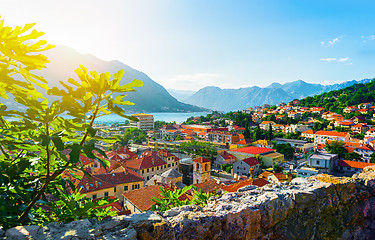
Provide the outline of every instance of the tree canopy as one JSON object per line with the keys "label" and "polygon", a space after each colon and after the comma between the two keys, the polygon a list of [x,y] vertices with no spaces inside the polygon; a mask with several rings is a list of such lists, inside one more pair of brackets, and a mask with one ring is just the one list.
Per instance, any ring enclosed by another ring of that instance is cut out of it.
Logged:
{"label": "tree canopy", "polygon": [[[72,183],[70,176],[78,179],[85,175],[91,180],[91,176],[84,169],[79,157],[83,155],[96,160],[105,167],[109,166],[105,153],[95,145],[96,141],[115,143],[116,138],[103,138],[96,134],[102,129],[95,129],[93,123],[97,117],[112,113],[133,120],[133,118],[126,115],[120,105],[131,105],[130,101],[123,101],[126,92],[135,91],[134,87],[139,87],[143,85],[141,81],[135,80],[124,85],[119,85],[125,71],[121,70],[114,74],[91,71],[82,66],[76,69],[77,78],[60,81],[61,89],[56,87],[50,88],[46,79],[38,75],[38,71],[50,61],[41,53],[53,47],[46,42],[38,39],[44,33],[32,29],[35,24],[27,24],[22,27],[6,27],[2,19],[0,24],[0,97],[6,99],[12,99],[27,110],[21,111],[10,109],[4,104],[0,104],[0,210],[0,226],[5,229],[16,225],[33,224],[45,224],[49,221],[69,221],[89,217],[104,217],[109,214],[108,209],[97,208],[110,202],[106,201],[86,199],[79,192]],[[43,94],[54,95],[57,100],[51,101]],[[61,201],[51,202],[47,196],[53,196]],[[51,209],[48,213],[41,206]],[[67,114],[71,118],[64,118]],[[83,174],[74,174],[78,172]]]}

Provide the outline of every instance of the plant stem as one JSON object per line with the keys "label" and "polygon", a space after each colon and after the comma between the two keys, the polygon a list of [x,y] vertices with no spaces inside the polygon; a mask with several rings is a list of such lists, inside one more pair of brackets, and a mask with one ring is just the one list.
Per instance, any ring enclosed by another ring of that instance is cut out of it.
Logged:
{"label": "plant stem", "polygon": [[[70,160],[68,160],[66,164],[65,164],[63,168],[55,172],[50,176],[47,175],[46,181],[35,197],[28,205],[24,212],[20,216],[18,221],[22,224],[26,224],[27,218],[30,211],[34,206],[46,189],[51,181],[52,181],[61,174],[65,171],[66,167],[70,164]],[[100,101],[102,100],[101,96],[100,96],[96,106],[96,109],[90,122],[90,126],[92,126],[97,114],[99,110]],[[82,146],[84,143],[88,135],[88,131],[87,130],[80,144]]]}

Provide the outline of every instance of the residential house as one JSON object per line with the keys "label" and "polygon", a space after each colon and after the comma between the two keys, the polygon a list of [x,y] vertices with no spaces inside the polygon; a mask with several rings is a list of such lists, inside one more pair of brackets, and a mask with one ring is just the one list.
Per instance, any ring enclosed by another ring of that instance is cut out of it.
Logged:
{"label": "residential house", "polygon": [[345,113],[350,113],[358,111],[358,108],[355,106],[348,106],[342,111]]}
{"label": "residential house", "polygon": [[172,160],[168,168],[168,162],[162,160],[160,156],[158,156],[157,152],[149,151],[146,152],[142,153],[143,154],[139,156],[139,158],[126,162],[126,166],[132,169],[136,172],[143,177],[143,178],[146,183],[152,176],[159,174],[159,175],[168,170],[171,168],[178,168],[178,162],[172,162]]}
{"label": "residential house", "polygon": [[271,148],[273,147],[273,143],[272,145],[271,141],[265,140],[259,139],[261,140],[258,140],[252,143],[253,146],[258,147],[267,148]]}
{"label": "residential house", "polygon": [[229,153],[236,157],[237,160],[242,160],[246,158],[253,157],[257,156],[258,154],[261,158],[261,159],[266,167],[270,167],[277,163],[282,163],[284,160],[284,155],[276,152],[276,150],[268,148],[250,146],[248,147],[236,149],[228,150],[228,154]]}
{"label": "residential house", "polygon": [[220,155],[218,155],[216,161],[215,160],[216,167],[219,167],[224,164],[234,164],[232,163],[236,162],[236,158],[231,154],[229,154],[225,151],[224,150],[224,154]]}
{"label": "residential house", "polygon": [[[136,213],[140,213],[151,210],[152,205],[156,204],[155,203],[152,199],[153,197],[157,198],[161,198],[160,192],[161,193],[160,187],[161,187],[168,191],[172,191],[178,188],[172,185],[171,187],[169,184],[163,184],[159,183],[159,184],[146,187],[129,192],[123,194],[123,205],[125,209],[130,210],[131,214]],[[187,196],[184,194],[178,199],[182,200],[186,200]]]}
{"label": "residential house", "polygon": [[313,153],[307,160],[307,165],[310,167],[317,169],[321,173],[330,173],[334,171],[336,169],[338,160],[338,155],[336,154],[322,153]]}
{"label": "residential house", "polygon": [[310,108],[311,112],[314,113],[322,114],[323,113],[325,109],[322,107],[314,107]]}
{"label": "residential house", "polygon": [[338,141],[349,142],[350,138],[350,134],[346,132],[327,131],[319,131],[315,133],[314,145],[317,146],[317,144],[323,144],[328,141]]}
{"label": "residential house", "polygon": [[361,122],[365,122],[366,118],[365,116],[355,116],[357,117],[352,117],[351,120],[356,124],[360,123]]}
{"label": "residential house", "polygon": [[319,170],[318,170],[314,168],[304,167],[300,167],[302,168],[296,169],[297,177],[308,177],[313,176],[319,174]]}
{"label": "residential house", "polygon": [[263,122],[259,124],[259,127],[264,130],[268,130],[269,129],[269,125],[270,126],[274,127],[272,126],[276,124],[276,123],[272,121],[263,121]]}
{"label": "residential house", "polygon": [[262,178],[266,180],[271,183],[278,183],[288,181],[290,182],[291,181],[292,175],[286,175],[282,173],[275,173],[271,172],[265,171],[259,175],[259,178]]}
{"label": "residential house", "polygon": [[288,143],[294,148],[299,151],[306,152],[307,152],[313,148],[314,146],[314,144],[303,140],[290,139],[280,138],[275,138],[272,140],[277,142],[277,144],[288,144]]}
{"label": "residential house", "polygon": [[343,121],[336,121],[334,124],[335,127],[349,128],[354,125],[356,124],[353,121],[349,120],[345,120]]}
{"label": "residential house", "polygon": [[252,186],[262,187],[270,183],[266,180],[262,178],[248,178],[240,181],[236,181],[233,183],[229,183],[228,185],[221,187],[222,190],[228,192],[237,192],[238,190],[239,189],[244,187],[247,186],[254,185]]}
{"label": "residential house", "polygon": [[358,123],[358,124],[351,126],[351,129],[354,134],[359,134],[364,133],[371,128],[365,123]]}
{"label": "residential house", "polygon": [[311,129],[306,131],[305,131],[301,133],[301,136],[309,139],[314,139],[315,133],[315,131]]}
{"label": "residential house", "polygon": [[[81,180],[73,179],[72,180],[76,188],[79,189],[82,194],[86,194],[86,198],[87,197],[94,199],[103,197],[112,196],[121,199],[121,194],[144,186],[143,178],[138,174],[132,170],[126,167],[120,165],[113,169],[109,172],[105,172],[100,174],[92,174],[89,180],[86,175],[82,175]],[[85,169],[90,173],[91,173],[91,169]]]}
{"label": "residential house", "polygon": [[295,133],[299,132],[300,133],[311,129],[311,127],[307,125],[299,124],[292,124],[290,125],[285,128],[285,132],[290,132]]}
{"label": "residential house", "polygon": [[208,132],[206,136],[208,141],[218,143],[224,143],[233,144],[239,141],[239,136],[240,135],[229,132],[225,132],[211,131],[213,132]]}
{"label": "residential house", "polygon": [[338,163],[338,170],[349,174],[362,173],[364,168],[368,166],[374,166],[375,164],[371,163],[367,163],[354,161],[344,160],[340,160]]}
{"label": "residential house", "polygon": [[250,158],[246,158],[233,163],[233,174],[236,174],[240,176],[246,176],[250,177],[251,176],[250,169],[253,169],[255,173],[258,173],[260,170],[259,162],[253,157],[248,157]]}
{"label": "residential house", "polygon": [[358,105],[358,108],[361,109],[368,109],[373,105],[370,103],[362,103]]}

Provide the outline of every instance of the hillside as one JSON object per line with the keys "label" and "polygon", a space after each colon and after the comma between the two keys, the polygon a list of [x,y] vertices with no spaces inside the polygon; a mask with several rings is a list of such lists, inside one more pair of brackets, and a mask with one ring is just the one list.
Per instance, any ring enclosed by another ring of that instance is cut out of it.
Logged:
{"label": "hillside", "polygon": [[[47,68],[41,70],[39,74],[45,77],[45,79],[49,81],[50,86],[60,86],[59,82],[60,80],[65,81],[69,78],[77,78],[74,71],[81,64],[88,68],[88,70],[94,70],[98,72],[109,72],[112,74],[122,69],[126,72],[120,84],[128,83],[134,79],[138,79],[144,81],[144,86],[137,89],[137,92],[129,92],[126,99],[136,104],[132,106],[127,106],[124,108],[133,112],[195,112],[204,111],[205,109],[188,104],[180,102],[170,95],[164,87],[154,81],[144,73],[130,67],[119,61],[104,61],[90,54],[81,54],[76,51],[75,50],[65,46],[56,46],[56,47],[44,53],[51,61],[47,66]],[[10,100],[4,101],[2,98],[1,101],[14,108],[14,103]]]}
{"label": "hillside", "polygon": [[300,99],[309,96],[343,88],[358,83],[365,83],[370,81],[370,79],[365,79],[360,81],[349,81],[344,83],[331,85],[313,84],[305,82],[301,80],[296,81],[283,84],[278,83],[274,83],[265,88],[256,87],[252,87],[236,89],[222,89],[218,87],[206,87],[201,89],[193,95],[185,100],[184,102],[195,105],[221,111],[231,111],[240,110],[259,105],[268,104],[272,105],[283,102],[288,102],[294,99]]}
{"label": "hillside", "polygon": [[300,106],[312,107],[316,106],[319,107],[324,107],[328,111],[335,111],[344,109],[347,106],[358,105],[362,103],[371,102],[369,103],[375,102],[375,83],[374,79],[373,79],[366,83],[360,83],[349,86],[339,90],[335,90],[303,99],[299,100],[301,101]]}

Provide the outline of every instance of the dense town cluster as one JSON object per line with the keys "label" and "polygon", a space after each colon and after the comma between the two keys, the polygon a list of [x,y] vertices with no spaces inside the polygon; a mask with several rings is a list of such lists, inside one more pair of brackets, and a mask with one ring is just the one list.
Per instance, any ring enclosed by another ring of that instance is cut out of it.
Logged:
{"label": "dense town cluster", "polygon": [[[262,186],[272,182],[290,181],[295,177],[306,177],[322,173],[337,175],[350,175],[362,171],[364,167],[375,164],[375,127],[371,125],[375,117],[374,106],[370,103],[363,103],[357,106],[349,106],[343,110],[347,113],[361,113],[348,119],[338,113],[327,111],[322,107],[302,107],[297,99],[287,104],[280,103],[275,106],[265,105],[226,114],[215,112],[206,116],[191,118],[182,124],[178,124],[154,122],[153,116],[149,114],[132,114],[140,120],[124,126],[111,127],[122,134],[138,132],[136,137],[142,134],[147,135],[141,142],[135,142],[131,135],[127,141],[117,144],[106,152],[111,168],[104,169],[96,160],[81,156],[81,161],[92,176],[91,180],[84,176],[80,181],[75,180],[73,184],[89,197],[94,199],[108,196],[120,200],[111,206],[119,214],[139,213],[151,209],[154,204],[153,198],[161,198],[161,188],[167,192],[193,185],[204,192],[215,193],[231,192],[248,185]],[[181,199],[192,199],[192,191],[182,194]]]}

